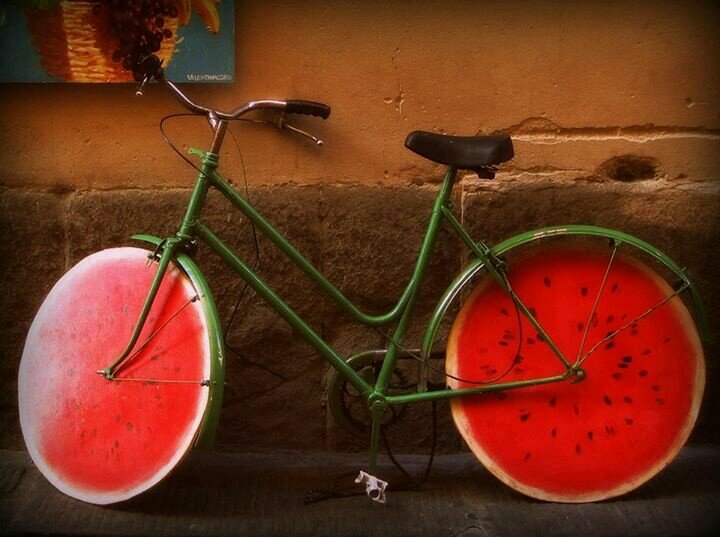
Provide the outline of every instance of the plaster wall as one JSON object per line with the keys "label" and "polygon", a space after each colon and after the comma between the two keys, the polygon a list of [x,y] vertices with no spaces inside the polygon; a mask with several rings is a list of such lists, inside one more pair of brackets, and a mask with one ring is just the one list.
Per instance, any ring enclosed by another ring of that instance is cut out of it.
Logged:
{"label": "plaster wall", "polygon": [[[720,234],[718,214],[720,186],[720,10],[711,2],[553,2],[368,1],[238,2],[236,16],[236,82],[228,85],[188,85],[183,88],[197,101],[226,110],[254,98],[297,98],[324,101],[334,108],[329,121],[299,117],[296,124],[326,140],[321,149],[289,133],[251,125],[234,126],[253,200],[343,290],[366,307],[378,310],[393,304],[409,274],[442,169],[402,148],[405,134],[416,129],[467,135],[506,132],[513,136],[516,156],[490,184],[469,173],[456,192],[456,205],[476,235],[494,242],[536,226],[566,223],[592,223],[636,233],[687,265],[708,305],[712,331],[717,339],[719,256],[714,247]],[[130,85],[5,85],[0,85],[0,224],[6,233],[1,239],[0,351],[2,355],[2,447],[21,447],[15,398],[17,367],[26,331],[42,299],[56,279],[83,256],[101,247],[127,243],[128,234],[139,232],[173,233],[186,201],[194,173],[163,144],[156,125],[164,115],[182,110],[157,86],[138,99]],[[335,426],[323,407],[328,368],[266,307],[249,300],[245,322],[229,334],[244,358],[229,361],[229,385],[219,440],[223,445],[247,449],[363,449]],[[264,243],[261,267],[266,277],[344,353],[380,343],[376,334],[352,325],[333,305],[310,298],[314,289]],[[447,241],[434,265],[422,304],[425,312],[462,264],[465,254],[457,243]],[[243,251],[253,255],[247,228],[220,199],[213,199],[206,217]],[[210,257],[205,264],[223,316],[231,310],[240,286]],[[207,145],[211,135],[203,120],[176,120],[167,130],[181,149]],[[413,450],[429,438],[420,410],[398,436],[400,447]],[[717,390],[709,388],[698,438],[716,440]],[[245,182],[238,152],[232,141],[223,148],[224,172],[239,184]],[[460,442],[446,417],[440,423],[443,450],[459,449]],[[709,381],[717,378],[717,345],[708,347]],[[248,359],[268,364],[286,378],[282,380],[248,363]]]}

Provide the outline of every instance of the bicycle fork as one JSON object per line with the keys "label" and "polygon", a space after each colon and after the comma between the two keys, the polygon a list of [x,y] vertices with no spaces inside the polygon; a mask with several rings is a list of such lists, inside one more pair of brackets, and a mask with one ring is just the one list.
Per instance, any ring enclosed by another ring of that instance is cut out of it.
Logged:
{"label": "bicycle fork", "polygon": [[[129,341],[122,353],[109,365],[103,369],[95,371],[108,380],[113,380],[115,375],[122,365],[128,358],[136,345],[161,285],[166,272],[176,250],[187,242],[185,239],[175,237],[164,240],[158,247],[163,249],[158,261],[158,267],[149,291],[142,308],[139,317]],[[155,253],[150,254],[148,264],[157,259],[156,253],[157,248]]]}

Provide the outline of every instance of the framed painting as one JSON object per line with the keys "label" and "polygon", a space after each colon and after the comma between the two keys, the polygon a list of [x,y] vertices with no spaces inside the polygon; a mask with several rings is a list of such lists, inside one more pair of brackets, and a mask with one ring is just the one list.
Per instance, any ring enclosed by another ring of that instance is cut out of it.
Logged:
{"label": "framed painting", "polygon": [[162,59],[168,78],[178,82],[232,82],[234,78],[234,2],[230,0],[0,0],[0,82],[83,82],[88,83],[129,82],[133,80],[132,67],[148,54],[154,53]]}

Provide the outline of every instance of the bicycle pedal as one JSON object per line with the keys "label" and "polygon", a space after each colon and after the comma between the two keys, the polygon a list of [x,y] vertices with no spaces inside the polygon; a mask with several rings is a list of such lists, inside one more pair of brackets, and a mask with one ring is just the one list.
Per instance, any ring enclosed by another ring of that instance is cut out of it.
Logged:
{"label": "bicycle pedal", "polygon": [[355,479],[355,483],[361,484],[365,484],[367,494],[369,498],[378,503],[385,504],[386,500],[385,491],[388,485],[386,481],[381,480],[374,476],[364,471],[360,471],[359,476]]}

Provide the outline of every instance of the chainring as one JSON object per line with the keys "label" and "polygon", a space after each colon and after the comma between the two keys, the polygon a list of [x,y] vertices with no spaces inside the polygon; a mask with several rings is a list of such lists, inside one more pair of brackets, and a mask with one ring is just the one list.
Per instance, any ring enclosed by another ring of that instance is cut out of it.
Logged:
{"label": "chainring", "polygon": [[[371,429],[371,414],[366,401],[362,394],[347,380],[334,369],[328,387],[328,405],[337,423],[345,430],[355,435],[366,437]],[[353,356],[348,360],[348,364],[370,385],[374,385],[378,377],[384,359],[385,351],[370,351]],[[409,392],[408,377],[396,367],[392,373],[388,388],[387,395],[395,395]],[[404,416],[406,409],[406,405],[389,405],[382,419],[382,427],[386,429],[397,423]]]}

